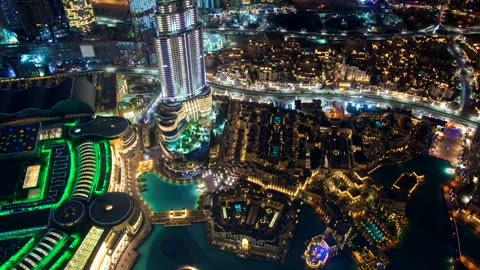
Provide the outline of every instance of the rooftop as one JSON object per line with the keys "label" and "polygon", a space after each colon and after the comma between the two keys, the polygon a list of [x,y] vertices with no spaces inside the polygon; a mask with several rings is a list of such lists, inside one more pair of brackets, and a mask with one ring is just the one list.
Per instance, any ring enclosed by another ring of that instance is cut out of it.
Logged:
{"label": "rooftop", "polygon": [[128,129],[130,124],[128,120],[122,117],[118,116],[113,116],[107,117],[101,116],[97,116],[96,118],[89,122],[76,125],[69,130],[69,135],[73,137],[87,137],[91,136],[104,138],[111,139],[117,138],[123,135]]}
{"label": "rooftop", "polygon": [[73,225],[81,220],[85,213],[85,206],[80,202],[75,200],[71,200],[64,203],[58,207],[55,211],[53,215],[53,220],[58,224],[64,226],[68,226]]}
{"label": "rooftop", "polygon": [[28,124],[14,126],[0,127],[0,158],[3,156],[9,156],[14,153],[26,152],[35,151],[36,145],[37,140],[40,127],[40,123],[36,123],[32,124]]}
{"label": "rooftop", "polygon": [[60,115],[80,113],[95,113],[95,107],[96,89],[91,83],[83,79],[67,78],[55,87],[49,88],[41,86],[36,86],[23,90],[18,90],[0,89],[0,120],[41,116]]}
{"label": "rooftop", "polygon": [[125,193],[121,192],[111,192],[103,195],[94,200],[89,209],[89,213],[92,220],[96,223],[101,226],[114,226],[119,224],[125,221],[130,216],[133,211],[133,207],[134,207],[132,199]]}

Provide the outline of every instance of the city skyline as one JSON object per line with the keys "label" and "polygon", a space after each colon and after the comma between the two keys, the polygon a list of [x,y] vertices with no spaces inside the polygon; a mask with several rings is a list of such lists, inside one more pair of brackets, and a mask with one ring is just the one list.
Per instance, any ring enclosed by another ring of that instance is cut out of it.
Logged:
{"label": "city skyline", "polygon": [[4,173],[0,202],[0,270],[15,269],[130,269],[261,270],[342,269],[477,269],[480,265],[480,216],[479,161],[480,130],[480,8],[464,0],[432,3],[428,1],[315,1],[223,0],[219,1],[187,0],[57,0],[0,0],[0,168]]}

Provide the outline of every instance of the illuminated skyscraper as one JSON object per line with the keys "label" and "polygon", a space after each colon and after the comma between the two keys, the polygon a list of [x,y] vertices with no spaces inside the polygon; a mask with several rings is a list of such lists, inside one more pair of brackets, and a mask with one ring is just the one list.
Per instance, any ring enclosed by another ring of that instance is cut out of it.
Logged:
{"label": "illuminated skyscraper", "polygon": [[137,44],[138,48],[142,50],[143,56],[148,64],[156,64],[155,39],[157,35],[156,17],[155,13],[156,13],[157,2],[154,0],[129,0],[129,9],[134,28]]}
{"label": "illuminated skyscraper", "polygon": [[[161,92],[161,101],[157,109],[157,123],[159,130],[159,141],[166,155],[171,158],[177,160],[176,164],[178,168],[178,159],[191,159],[186,156],[200,156],[199,152],[206,152],[208,141],[196,142],[196,146],[202,144],[202,147],[189,150],[182,148],[181,135],[183,130],[189,123],[208,116],[211,112],[212,100],[210,88],[206,83],[206,78],[203,51],[202,29],[198,14],[197,0],[157,0],[157,36],[156,41],[157,63],[160,72]],[[202,135],[202,138],[210,137]]]}
{"label": "illuminated skyscraper", "polygon": [[165,101],[183,101],[196,96],[207,88],[206,83],[203,53],[202,28],[198,17],[197,0],[185,0],[169,1],[157,0],[158,7],[157,20],[158,33],[157,46],[157,60],[160,71],[163,97]]}
{"label": "illuminated skyscraper", "polygon": [[96,20],[92,4],[92,0],[63,0],[63,3],[65,11],[70,27],[74,29],[85,33],[90,31],[92,25]]}

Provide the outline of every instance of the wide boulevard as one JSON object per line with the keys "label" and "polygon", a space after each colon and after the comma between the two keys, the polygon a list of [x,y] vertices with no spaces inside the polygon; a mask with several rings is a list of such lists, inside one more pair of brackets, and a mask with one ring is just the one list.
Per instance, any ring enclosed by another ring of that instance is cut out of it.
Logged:
{"label": "wide boulevard", "polygon": [[[215,91],[214,93],[222,95],[225,94],[236,97],[240,96],[243,100],[259,100],[260,97],[266,101],[271,100],[281,100],[286,101],[296,99],[304,100],[305,99],[318,99],[342,101],[356,101],[366,103],[386,103],[405,108],[410,108],[422,111],[426,114],[432,114],[450,119],[464,124],[475,125],[480,124],[480,118],[469,115],[461,114],[459,110],[452,110],[447,108],[438,102],[423,102],[418,98],[413,96],[386,90],[372,91],[367,89],[354,91],[350,90],[316,89],[278,90],[258,91],[246,88],[241,88],[231,85],[223,85],[218,83],[213,80],[209,80],[209,84]],[[93,67],[89,70],[124,73],[125,74],[138,74],[154,76],[160,76],[157,67],[116,67],[110,66],[108,67]]]}

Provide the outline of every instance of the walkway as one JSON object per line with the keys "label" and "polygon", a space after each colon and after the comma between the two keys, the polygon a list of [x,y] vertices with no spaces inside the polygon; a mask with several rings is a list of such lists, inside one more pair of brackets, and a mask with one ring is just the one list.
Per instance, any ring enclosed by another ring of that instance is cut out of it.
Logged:
{"label": "walkway", "polygon": [[139,231],[132,238],[125,251],[122,253],[117,262],[114,269],[119,270],[128,269],[132,269],[138,255],[135,249],[149,236],[152,226],[152,224],[149,218],[151,211],[150,207],[143,201],[136,187],[137,181],[132,179],[136,179],[136,176],[131,173],[136,171],[136,166],[140,157],[142,156],[141,152],[137,149],[135,149],[133,158],[129,159],[124,157],[126,168],[126,174],[127,179],[131,179],[127,183],[130,186],[127,189],[131,191],[131,196],[138,202],[142,212],[144,216],[144,220],[142,225]]}
{"label": "walkway", "polygon": [[454,229],[452,235],[453,238],[456,246],[457,253],[455,254],[457,260],[462,258],[463,256],[462,257],[460,238],[458,233],[458,229],[455,216],[455,209],[453,209],[452,198],[450,195],[450,189],[448,185],[443,187],[443,194],[446,205],[448,210],[450,221],[452,224]]}
{"label": "walkway", "polygon": [[188,210],[182,209],[184,210],[173,210],[162,212],[158,212],[153,214],[151,219],[153,224],[162,224],[168,226],[187,226],[192,223],[199,222],[205,222],[211,215],[210,211],[202,210]]}

